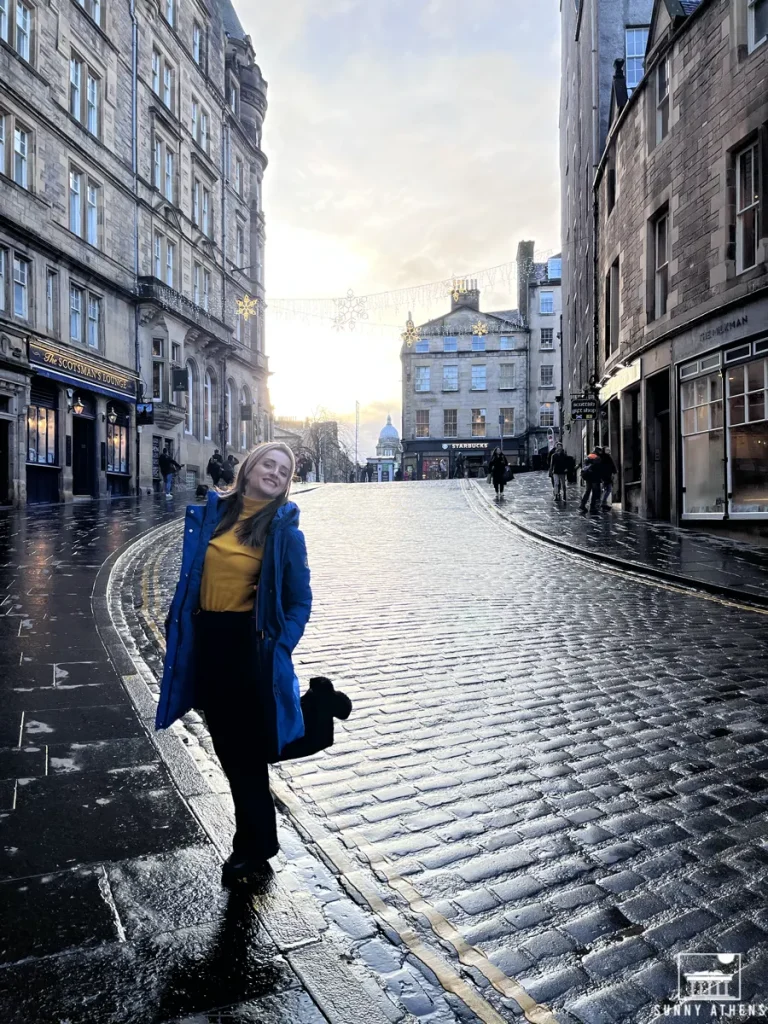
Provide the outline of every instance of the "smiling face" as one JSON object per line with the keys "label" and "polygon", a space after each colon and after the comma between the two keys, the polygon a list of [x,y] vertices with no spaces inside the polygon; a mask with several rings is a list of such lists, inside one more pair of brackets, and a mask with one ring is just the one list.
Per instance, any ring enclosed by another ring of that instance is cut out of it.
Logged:
{"label": "smiling face", "polygon": [[290,483],[292,474],[292,467],[290,459],[285,452],[278,450],[270,450],[249,468],[245,484],[244,493],[246,497],[262,500],[271,500],[286,492]]}

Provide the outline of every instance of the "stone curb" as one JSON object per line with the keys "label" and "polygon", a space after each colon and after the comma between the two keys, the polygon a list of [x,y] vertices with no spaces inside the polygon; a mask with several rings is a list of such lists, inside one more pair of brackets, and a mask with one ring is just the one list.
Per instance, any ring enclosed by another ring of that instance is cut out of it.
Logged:
{"label": "stone curb", "polygon": [[691,591],[702,591],[728,600],[743,606],[749,606],[751,610],[768,610],[768,597],[761,595],[751,595],[737,589],[697,579],[605,553],[591,550],[554,537],[519,522],[512,513],[506,514],[486,499],[479,484],[475,481],[471,481],[471,485],[475,488],[483,502],[504,521],[521,532],[550,545],[632,574],[671,583]]}
{"label": "stone curb", "polygon": [[[267,914],[259,915],[266,930],[320,1010],[331,1024],[410,1024],[416,1024],[414,1017],[396,1006],[369,976],[362,977],[308,920],[307,916],[277,875],[266,900]],[[96,628],[149,738],[169,772],[183,800],[223,858],[227,853],[222,847],[222,833],[228,834],[226,810],[205,779],[179,733],[171,729],[157,734],[154,729],[156,701],[149,685],[148,666],[137,663],[127,648],[112,619],[109,603],[110,578],[121,557],[137,544],[145,541],[159,527],[153,526],[119,547],[100,567],[93,586],[91,602]],[[160,529],[177,523],[174,519]]]}

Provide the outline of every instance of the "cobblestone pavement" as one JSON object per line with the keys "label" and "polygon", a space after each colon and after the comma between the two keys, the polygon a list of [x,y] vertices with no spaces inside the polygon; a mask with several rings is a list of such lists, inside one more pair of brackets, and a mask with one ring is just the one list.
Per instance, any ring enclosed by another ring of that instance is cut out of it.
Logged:
{"label": "cobblestone pavement", "polygon": [[[506,487],[504,501],[499,510],[502,515],[527,528],[593,553],[613,556],[636,564],[680,575],[699,582],[733,589],[768,602],[768,547],[692,529],[675,527],[666,523],[647,521],[634,514],[623,512],[617,504],[609,511],[586,515],[579,513],[578,506],[583,490],[579,485],[568,486],[568,502],[554,503],[550,480],[545,472],[521,473]],[[492,489],[479,481],[475,484],[490,498]]]}
{"label": "cobblestone pavement", "polygon": [[[768,1004],[768,622],[765,615],[590,565],[521,535],[500,520],[474,486],[453,482],[321,488],[300,498],[315,593],[312,620],[296,655],[300,675],[326,673],[351,695],[356,708],[330,753],[280,768],[278,786],[288,784],[298,807],[317,831],[340,841],[420,934],[440,947],[505,1019],[514,1019],[531,998],[545,1005],[562,1024],[640,1024],[665,1019],[677,994],[676,953],[693,951],[743,953],[742,994],[745,1003]],[[157,637],[178,571],[178,543],[156,544],[143,563],[145,657],[157,664]],[[377,970],[396,981],[399,968],[376,946]],[[741,1020],[761,1020],[766,1006],[745,1007]],[[425,1009],[414,987],[411,1011]]]}

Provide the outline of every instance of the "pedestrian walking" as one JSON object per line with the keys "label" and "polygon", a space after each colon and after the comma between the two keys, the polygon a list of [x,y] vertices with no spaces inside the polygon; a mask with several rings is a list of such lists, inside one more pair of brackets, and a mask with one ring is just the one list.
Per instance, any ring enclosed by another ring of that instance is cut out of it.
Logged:
{"label": "pedestrian walking", "polygon": [[218,487],[222,470],[223,460],[219,450],[215,449],[213,454],[210,458],[206,470],[206,474],[210,476],[214,487]]}
{"label": "pedestrian walking", "polygon": [[162,451],[158,458],[158,464],[160,472],[164,482],[164,489],[166,498],[172,498],[172,494],[173,482],[175,473],[180,471],[182,467],[171,456],[166,446]]}
{"label": "pedestrian walking", "polygon": [[210,490],[205,508],[198,505],[187,508],[180,578],[166,622],[167,645],[156,727],[166,728],[194,707],[203,710],[216,753],[229,782],[235,808],[236,830],[231,854],[223,867],[222,882],[227,886],[267,870],[267,860],[278,853],[276,814],[269,786],[268,764],[305,733],[298,688],[291,657],[309,619],[312,601],[305,540],[299,528],[299,508],[288,499],[296,462],[290,448],[279,441],[258,445],[245,459],[234,490],[225,496]]}
{"label": "pedestrian walking", "polygon": [[507,471],[509,464],[505,455],[501,451],[497,446],[494,451],[488,466],[489,473],[493,483],[497,500],[503,498],[504,488],[507,481]]}
{"label": "pedestrian walking", "polygon": [[553,451],[550,460],[550,475],[552,482],[555,501],[559,501],[562,493],[562,500],[567,500],[567,479],[568,457],[566,454],[562,443],[558,442]]}
{"label": "pedestrian walking", "polygon": [[611,455],[610,449],[606,447],[602,449],[601,458],[602,482],[602,508],[609,510],[612,508],[612,498],[613,494],[614,478],[617,472],[617,468]]}
{"label": "pedestrian walking", "polygon": [[599,453],[595,450],[587,458],[582,467],[582,479],[586,485],[585,492],[580,503],[580,511],[586,512],[588,504],[591,512],[596,513],[599,509],[602,486],[602,472]]}

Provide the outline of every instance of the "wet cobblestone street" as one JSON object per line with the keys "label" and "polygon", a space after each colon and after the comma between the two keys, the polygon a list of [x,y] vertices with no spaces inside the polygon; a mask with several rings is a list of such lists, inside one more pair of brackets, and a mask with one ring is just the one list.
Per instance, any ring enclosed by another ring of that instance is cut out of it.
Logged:
{"label": "wet cobblestone street", "polygon": [[[441,483],[320,488],[299,498],[315,593],[312,619],[295,658],[300,677],[326,673],[353,698],[355,710],[330,752],[310,761],[287,764],[278,772],[315,828],[336,838],[429,944],[445,953],[506,1020],[519,1015],[525,995],[550,1008],[557,1021],[587,1024],[639,1024],[664,1019],[663,1006],[677,996],[677,953],[697,950],[743,953],[743,1001],[768,1003],[768,620],[765,614],[588,564],[524,536],[492,512],[486,495],[461,481]],[[173,526],[134,569],[146,598],[141,646],[147,662],[157,664],[157,639],[178,571],[179,551]],[[374,969],[396,987],[399,963],[389,962],[379,943],[369,943]],[[414,988],[409,1009],[423,1017],[431,1005],[426,982],[422,1000]]]}

